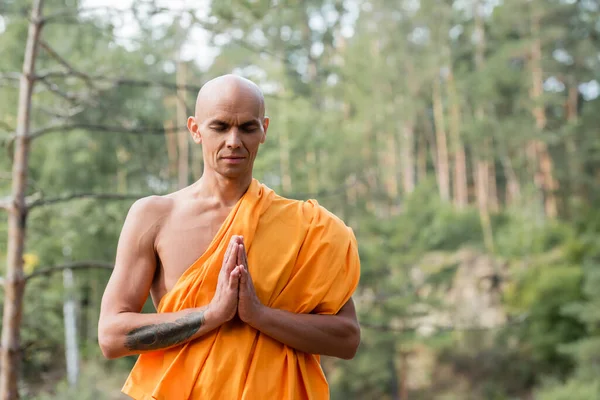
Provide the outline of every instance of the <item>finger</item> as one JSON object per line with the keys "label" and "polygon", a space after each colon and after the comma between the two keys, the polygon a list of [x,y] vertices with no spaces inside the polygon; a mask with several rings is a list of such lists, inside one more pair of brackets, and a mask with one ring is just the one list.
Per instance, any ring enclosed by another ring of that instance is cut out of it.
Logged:
{"label": "finger", "polygon": [[233,271],[231,271],[230,275],[229,286],[231,289],[235,289],[238,286],[240,277],[240,271],[238,267],[235,267]]}
{"label": "finger", "polygon": [[228,245],[224,258],[224,262],[227,263],[231,254],[235,242],[235,236],[236,235],[232,236]]}
{"label": "finger", "polygon": [[243,265],[244,256],[243,253],[243,245],[241,244],[239,244],[235,247],[237,247],[237,257],[236,264],[239,265]]}
{"label": "finger", "polygon": [[238,255],[237,254],[238,250],[237,249],[237,245],[234,243],[232,243],[232,247],[229,259],[226,264],[226,271],[228,274],[232,272],[235,267],[238,263],[237,262]]}
{"label": "finger", "polygon": [[247,272],[243,265],[240,265],[240,283],[244,284],[245,285],[248,280],[248,277]]}
{"label": "finger", "polygon": [[247,257],[247,253],[245,247],[245,245],[242,245],[243,249],[243,263],[246,267],[248,270],[248,275],[249,273],[249,266]]}

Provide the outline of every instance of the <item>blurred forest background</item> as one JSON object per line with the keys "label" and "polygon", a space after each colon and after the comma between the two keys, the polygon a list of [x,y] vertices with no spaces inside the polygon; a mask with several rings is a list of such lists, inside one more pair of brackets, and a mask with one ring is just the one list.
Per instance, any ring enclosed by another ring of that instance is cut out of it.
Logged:
{"label": "blurred forest background", "polygon": [[[192,143],[184,126],[202,82],[224,73],[235,73],[255,80],[266,93],[270,130],[256,162],[255,177],[285,196],[301,199],[315,198],[354,228],[360,244],[363,277],[355,297],[362,327],[362,345],[351,362],[325,358],[322,363],[331,385],[332,399],[495,399],[600,400],[600,2],[595,0],[278,0],[162,1],[4,0],[0,2],[0,202],[0,243],[1,301],[3,309],[2,375],[17,372],[20,396],[29,399],[116,399],[135,358],[106,361],[96,344],[99,303],[113,263],[118,236],[129,207],[140,196],[170,192],[202,176],[202,151]],[[19,83],[31,93],[30,128],[18,118]],[[37,52],[34,69],[22,80],[28,37]],[[26,171],[25,200],[13,202],[11,189]],[[25,241],[21,264],[18,252],[21,233]],[[39,17],[30,13],[43,2]]]}

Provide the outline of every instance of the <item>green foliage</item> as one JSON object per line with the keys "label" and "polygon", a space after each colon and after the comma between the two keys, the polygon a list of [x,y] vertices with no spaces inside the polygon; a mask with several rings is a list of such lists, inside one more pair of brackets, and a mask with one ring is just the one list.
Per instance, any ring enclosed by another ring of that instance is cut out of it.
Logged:
{"label": "green foliage", "polygon": [[573,378],[564,383],[553,381],[550,383],[546,383],[542,389],[536,391],[534,396],[535,400],[595,400],[600,399],[600,379],[596,379],[592,381],[581,380],[576,378]]}
{"label": "green foliage", "polygon": [[572,367],[572,360],[559,352],[558,348],[561,344],[573,342],[585,336],[585,328],[580,321],[563,313],[563,307],[568,304],[582,299],[581,286],[583,277],[581,269],[575,266],[545,265],[541,266],[531,266],[516,278],[514,287],[506,292],[506,301],[509,308],[515,312],[526,315],[526,321],[515,329],[515,333],[521,342],[524,350],[531,354],[532,359],[549,372],[561,375],[569,372]]}
{"label": "green foliage", "polygon": [[[533,386],[540,400],[599,398],[600,350],[600,213],[594,209],[600,198],[597,173],[600,159],[598,97],[589,99],[582,89],[577,94],[576,115],[569,115],[569,88],[583,88],[599,76],[597,9],[584,2],[551,0],[484,2],[484,62],[478,66],[473,2],[420,0],[351,2],[334,0],[286,1],[212,1],[206,18],[163,11],[152,2],[134,0],[130,21],[141,29],[121,30],[118,13],[99,14],[82,9],[83,1],[47,0],[45,13],[66,12],[70,16],[47,23],[41,37],[74,68],[92,77],[53,77],[37,82],[32,101],[32,130],[54,125],[82,125],[80,129],[57,130],[33,141],[29,162],[28,197],[45,199],[76,193],[161,193],[176,188],[162,126],[175,118],[175,91],[159,82],[176,82],[175,61],[189,49],[199,50],[192,27],[207,28],[218,54],[208,69],[186,61],[187,84],[197,86],[217,75],[233,72],[249,77],[265,89],[270,128],[255,164],[255,176],[289,198],[314,198],[349,222],[357,234],[362,264],[361,284],[356,296],[363,341],[355,360],[327,363],[333,398],[401,398],[403,373],[414,369],[401,363],[400,354],[424,345],[434,354],[427,386],[409,390],[411,399],[526,399]],[[22,328],[24,388],[39,399],[110,398],[135,358],[104,362],[97,346],[97,318],[108,271],[76,271],[76,286],[83,374],[79,387],[69,389],[64,380],[63,284],[59,274],[31,279],[26,288]],[[497,288],[509,317],[507,325],[473,332],[448,327],[425,337],[412,326],[419,317],[438,316],[448,311],[448,297],[461,266],[454,255],[467,248],[476,255],[484,253],[482,225],[477,206],[475,168],[481,158],[493,165],[500,211],[491,214]],[[29,260],[26,272],[75,260],[113,260],[119,233],[131,201],[76,200],[33,209],[28,216],[26,251]],[[7,0],[0,5],[0,75],[21,71],[27,22],[22,11],[32,3]],[[2,79],[0,87],[0,202],[11,190],[12,143],[9,139],[16,126],[18,81]],[[560,219],[545,218],[542,191],[534,184],[535,165],[528,148],[535,138],[548,146],[558,190]],[[465,147],[469,206],[459,211],[452,201],[440,199],[439,174],[445,168],[453,184],[457,145]],[[532,17],[540,17],[541,67],[546,89],[539,99],[532,98],[532,45],[536,40]],[[68,68],[42,49],[36,73],[68,72]],[[440,82],[443,122],[434,118],[432,81]],[[519,185],[520,198],[506,201],[511,171]],[[449,166],[441,160],[440,128],[445,128]],[[403,186],[408,173],[416,173],[416,189],[410,194]],[[198,169],[201,147],[190,148],[190,164]],[[4,270],[6,243],[0,240],[0,271]],[[533,106],[542,105],[544,128],[535,125],[539,115]],[[184,105],[191,114],[195,92],[191,90]],[[9,233],[2,213],[0,237]],[[140,129],[136,134],[119,132],[124,128]],[[149,301],[143,311],[153,311]]]}

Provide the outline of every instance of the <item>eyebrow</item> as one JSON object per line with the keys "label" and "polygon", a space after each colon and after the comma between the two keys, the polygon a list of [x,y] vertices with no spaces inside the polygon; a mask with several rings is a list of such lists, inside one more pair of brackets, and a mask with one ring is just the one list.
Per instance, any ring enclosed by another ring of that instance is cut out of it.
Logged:
{"label": "eyebrow", "polygon": [[[247,127],[253,125],[259,125],[259,123],[256,119],[252,119],[243,122],[238,125],[241,127]],[[227,126],[231,125],[230,123],[219,119],[214,119],[210,121],[209,120],[209,125],[223,125]]]}

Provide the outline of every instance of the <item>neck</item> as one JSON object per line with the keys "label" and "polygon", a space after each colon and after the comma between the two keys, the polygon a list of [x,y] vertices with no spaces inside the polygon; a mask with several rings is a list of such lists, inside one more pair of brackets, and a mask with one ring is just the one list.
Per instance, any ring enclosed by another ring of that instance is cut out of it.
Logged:
{"label": "neck", "polygon": [[228,178],[218,174],[210,170],[205,170],[205,172],[199,180],[194,185],[196,188],[197,193],[201,193],[203,197],[208,197],[212,198],[217,202],[225,206],[232,206],[242,197],[249,187],[252,181],[252,175],[243,176],[236,178]]}

